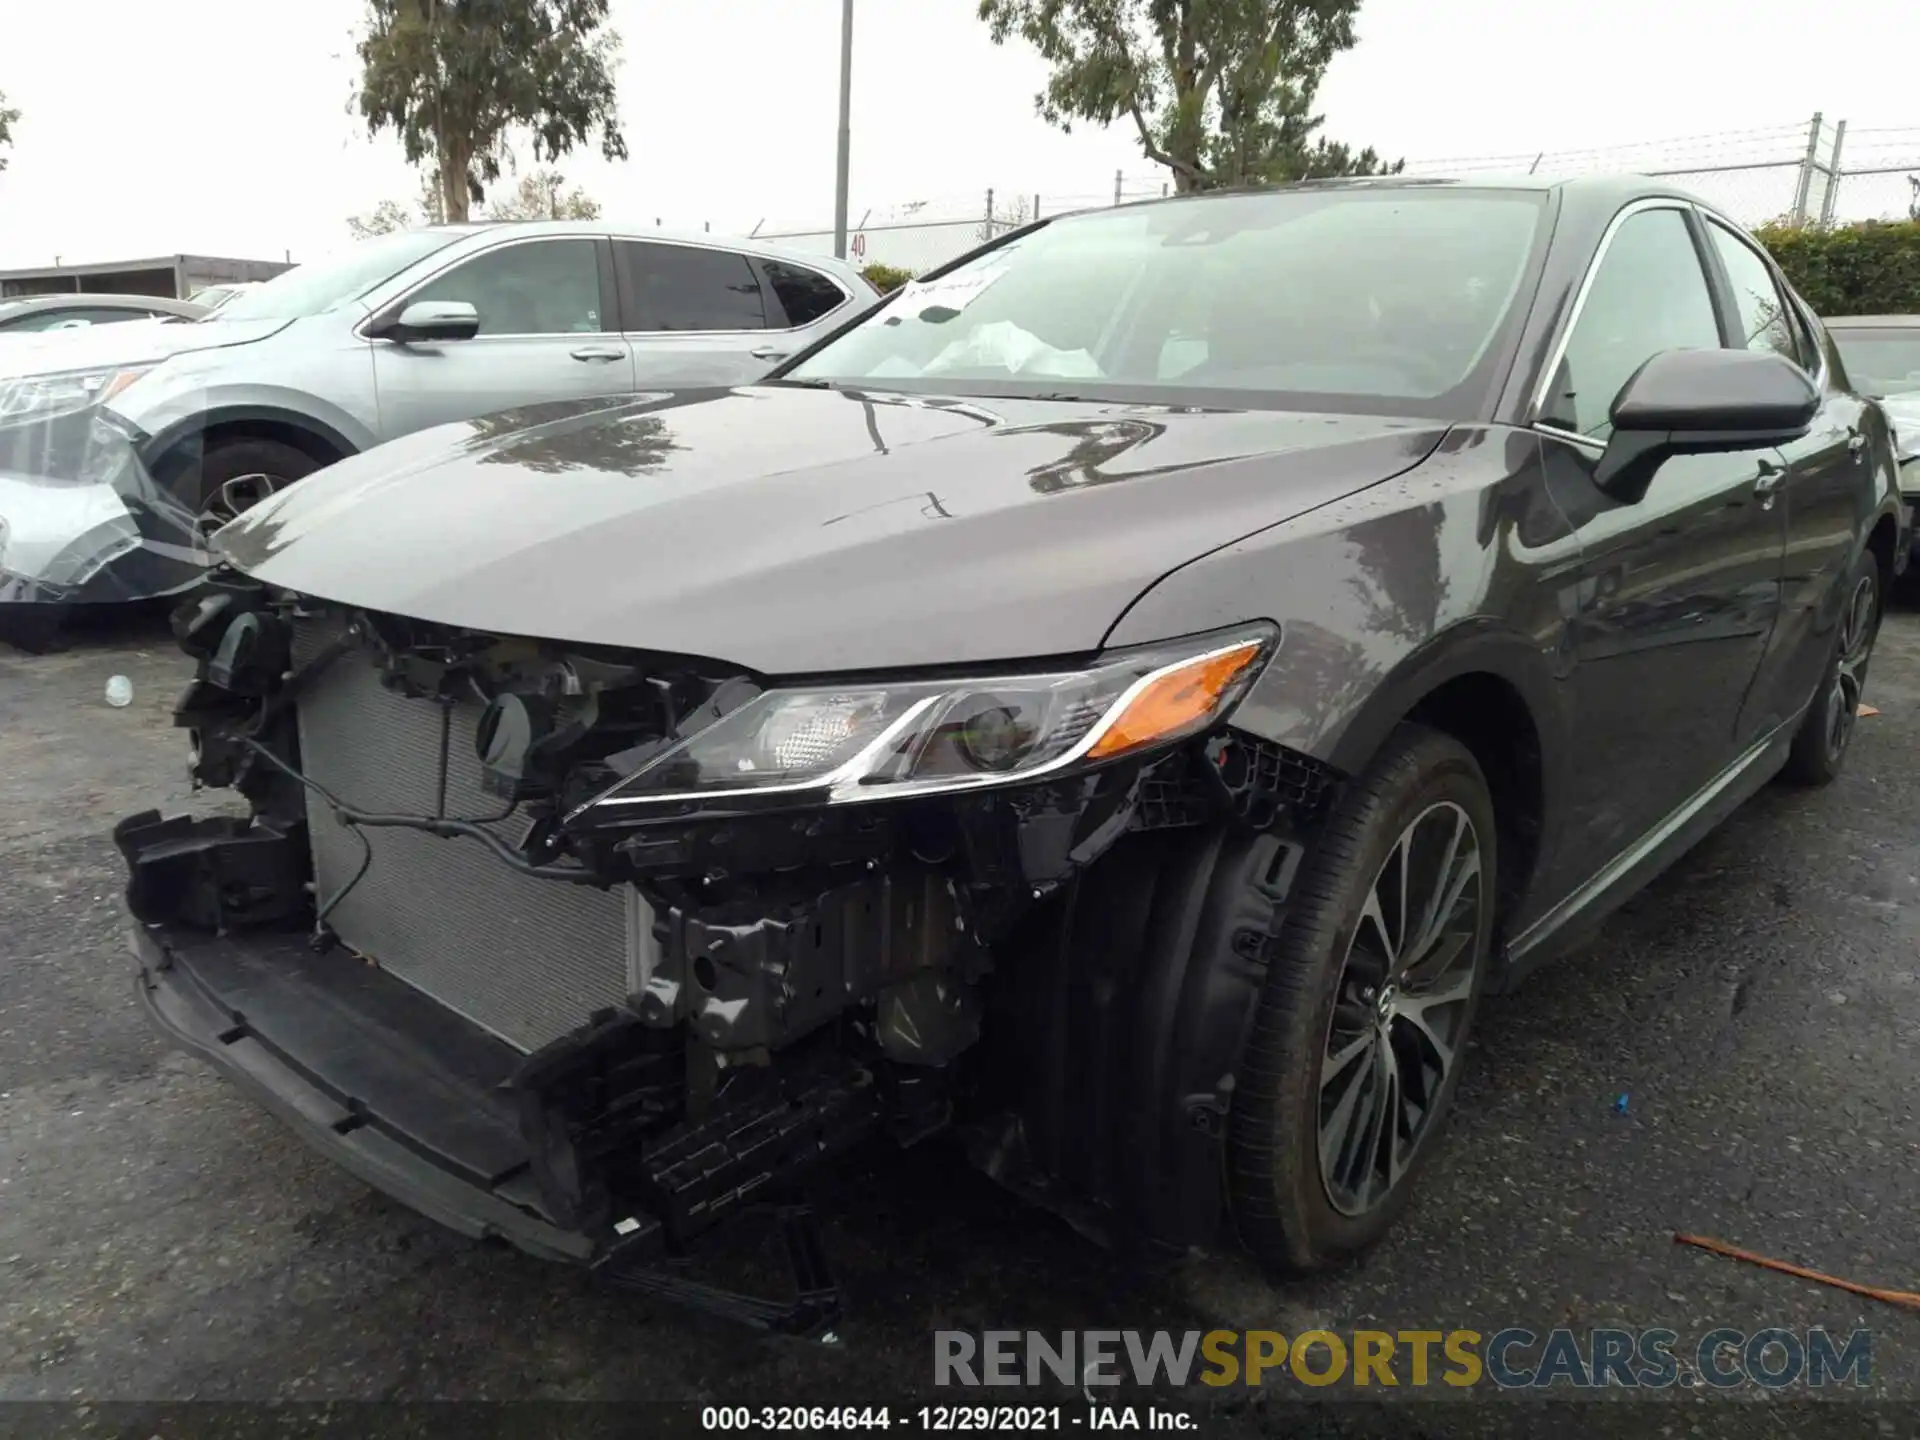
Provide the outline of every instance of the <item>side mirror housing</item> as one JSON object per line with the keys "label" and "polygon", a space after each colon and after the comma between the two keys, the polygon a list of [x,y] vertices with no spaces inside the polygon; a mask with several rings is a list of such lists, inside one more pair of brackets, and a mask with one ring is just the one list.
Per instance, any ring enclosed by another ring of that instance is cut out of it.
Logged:
{"label": "side mirror housing", "polygon": [[1686,349],[1656,353],[1629,378],[1611,405],[1612,433],[1595,471],[1595,482],[1609,495],[1632,504],[1643,498],[1659,465],[1672,456],[1733,451],[1788,443],[1807,434],[1821,399],[1811,380],[1798,367],[1775,353],[1725,349]]}
{"label": "side mirror housing", "polygon": [[414,301],[395,313],[384,314],[367,331],[370,336],[403,344],[409,343],[470,340],[478,334],[481,323],[476,309],[471,303],[460,301]]}

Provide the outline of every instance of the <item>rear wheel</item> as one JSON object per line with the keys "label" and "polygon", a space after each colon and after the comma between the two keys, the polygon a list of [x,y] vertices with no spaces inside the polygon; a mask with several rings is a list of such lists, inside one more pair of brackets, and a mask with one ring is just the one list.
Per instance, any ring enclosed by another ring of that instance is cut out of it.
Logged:
{"label": "rear wheel", "polygon": [[1402,727],[1333,813],[1297,885],[1269,965],[1250,1040],[1237,1076],[1228,1140],[1230,1197],[1241,1238],[1264,1263],[1284,1273],[1310,1273],[1338,1263],[1377,1241],[1404,1207],[1455,1091],[1470,1027],[1489,967],[1497,869],[1495,816],[1484,776],[1470,752],[1446,734],[1411,725]]}
{"label": "rear wheel", "polygon": [[1811,786],[1827,785],[1841,773],[1857,723],[1858,713],[1882,613],[1882,574],[1877,556],[1869,550],[1861,555],[1850,578],[1831,658],[1821,686],[1796,733],[1783,777],[1792,783]]}

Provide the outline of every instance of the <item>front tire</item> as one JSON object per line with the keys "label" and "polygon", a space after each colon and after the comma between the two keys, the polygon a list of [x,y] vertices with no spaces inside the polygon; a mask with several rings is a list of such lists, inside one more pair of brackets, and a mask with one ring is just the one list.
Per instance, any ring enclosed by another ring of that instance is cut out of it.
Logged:
{"label": "front tire", "polygon": [[205,451],[198,466],[190,469],[180,490],[194,505],[197,531],[203,539],[274,492],[322,467],[322,462],[295,447],[276,440],[244,438],[217,441]]}
{"label": "front tire", "polygon": [[1833,653],[1816,695],[1797,731],[1782,777],[1790,783],[1809,787],[1829,784],[1841,774],[1857,724],[1858,712],[1883,611],[1883,575],[1876,555],[1870,550],[1861,554],[1849,579],[1847,596],[1836,633]]}
{"label": "front tire", "polygon": [[1485,777],[1471,753],[1449,735],[1405,724],[1342,799],[1301,875],[1268,967],[1253,1029],[1236,1081],[1227,1152],[1230,1200],[1241,1239],[1265,1265],[1284,1274],[1309,1274],[1339,1264],[1379,1240],[1402,1210],[1455,1092],[1468,1035],[1490,964],[1497,878],[1496,821]]}

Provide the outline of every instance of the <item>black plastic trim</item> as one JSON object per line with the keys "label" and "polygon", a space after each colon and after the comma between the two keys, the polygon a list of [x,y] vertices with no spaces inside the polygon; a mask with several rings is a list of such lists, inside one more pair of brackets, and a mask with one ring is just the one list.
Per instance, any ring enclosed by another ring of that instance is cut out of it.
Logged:
{"label": "black plastic trim", "polygon": [[541,1258],[585,1264],[600,1250],[601,1239],[542,1218],[510,1097],[499,1087],[520,1061],[518,1053],[390,977],[342,952],[316,956],[300,936],[179,940],[157,927],[134,926],[132,947],[139,962],[138,994],[151,1020],[175,1042],[198,1054],[319,1152],[366,1182],[442,1225],[473,1238],[498,1238]]}
{"label": "black plastic trim", "polygon": [[137,440],[140,457],[151,473],[159,475],[177,450],[191,440],[221,425],[238,423],[269,424],[299,432],[334,451],[341,459],[355,455],[360,450],[345,435],[332,426],[311,416],[270,405],[245,404],[224,406],[187,416],[158,433]]}

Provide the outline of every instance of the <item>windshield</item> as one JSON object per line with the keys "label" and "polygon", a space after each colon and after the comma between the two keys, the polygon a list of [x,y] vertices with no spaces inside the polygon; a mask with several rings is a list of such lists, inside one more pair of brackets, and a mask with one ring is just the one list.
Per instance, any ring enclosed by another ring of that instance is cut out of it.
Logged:
{"label": "windshield", "polygon": [[1545,196],[1539,192],[1390,187],[1200,197],[1063,218],[930,280],[908,285],[856,327],[800,364],[784,378],[928,392],[1048,395],[1192,403],[1212,393],[1218,403],[1447,416],[1492,362],[1539,243]]}
{"label": "windshield", "polygon": [[360,241],[330,258],[299,266],[257,286],[240,291],[205,320],[286,320],[321,314],[355,298],[409,266],[459,239],[458,232],[422,230],[397,232]]}
{"label": "windshield", "polygon": [[1841,353],[1848,375],[1857,391],[1878,398],[1901,394],[1920,393],[1920,324],[1910,328],[1831,329],[1832,336]]}

